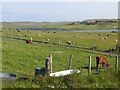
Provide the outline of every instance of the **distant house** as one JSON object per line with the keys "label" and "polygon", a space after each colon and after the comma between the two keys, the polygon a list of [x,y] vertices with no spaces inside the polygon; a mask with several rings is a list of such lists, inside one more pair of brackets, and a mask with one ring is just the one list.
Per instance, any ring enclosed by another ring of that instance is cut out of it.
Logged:
{"label": "distant house", "polygon": [[85,23],[87,25],[92,25],[105,23],[112,22],[118,22],[118,20],[116,19],[91,19],[89,20],[85,20],[81,23]]}

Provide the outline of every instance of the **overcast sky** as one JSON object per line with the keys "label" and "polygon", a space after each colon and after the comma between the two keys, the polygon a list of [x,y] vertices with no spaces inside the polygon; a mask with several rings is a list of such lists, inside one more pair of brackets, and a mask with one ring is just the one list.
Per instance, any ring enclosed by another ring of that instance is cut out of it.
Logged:
{"label": "overcast sky", "polygon": [[42,21],[49,22],[68,21],[81,21],[87,19],[105,18],[118,18],[118,2],[6,2],[2,3],[2,21],[7,21],[11,22],[20,21],[27,21],[44,22]]}

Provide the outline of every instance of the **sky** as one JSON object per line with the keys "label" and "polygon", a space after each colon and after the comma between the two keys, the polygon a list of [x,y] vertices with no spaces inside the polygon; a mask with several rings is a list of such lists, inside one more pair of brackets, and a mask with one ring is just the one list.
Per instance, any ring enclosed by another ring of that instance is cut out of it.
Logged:
{"label": "sky", "polygon": [[42,22],[54,22],[71,21],[80,21],[88,19],[105,18],[118,18],[118,2],[13,2],[8,2],[5,0],[7,2],[2,2],[2,18],[1,20],[5,22],[12,22],[25,21]]}

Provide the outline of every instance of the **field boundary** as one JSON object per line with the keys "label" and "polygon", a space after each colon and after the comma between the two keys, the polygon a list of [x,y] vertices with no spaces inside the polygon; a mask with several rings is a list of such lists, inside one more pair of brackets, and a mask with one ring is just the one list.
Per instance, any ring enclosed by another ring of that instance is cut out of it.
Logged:
{"label": "field boundary", "polygon": [[[101,54],[114,57],[119,56],[120,58],[120,56],[117,52],[117,54],[113,54],[112,52],[112,54],[109,52],[105,52],[98,50],[94,50],[94,51],[87,48],[77,47],[65,45],[63,45],[59,44],[61,45],[53,43],[47,43],[49,42],[45,43],[44,41],[44,43],[41,41],[32,40],[32,42],[40,44],[47,44],[59,46],[65,46],[67,48],[65,49],[70,48],[75,48],[77,50],[88,51],[86,52],[94,53]],[[26,41],[26,39],[14,38],[2,36],[0,36],[0,38],[4,38],[12,40],[15,40]]]}

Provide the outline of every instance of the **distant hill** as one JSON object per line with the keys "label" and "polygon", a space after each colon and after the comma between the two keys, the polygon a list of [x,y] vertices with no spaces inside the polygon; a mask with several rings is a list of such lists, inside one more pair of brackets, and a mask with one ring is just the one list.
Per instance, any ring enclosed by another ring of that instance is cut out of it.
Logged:
{"label": "distant hill", "polygon": [[79,30],[83,29],[81,30],[96,29],[117,29],[118,27],[118,20],[116,19],[90,19],[88,20],[79,21],[75,21],[67,22],[68,21],[62,22],[0,22],[2,23],[2,27],[3,29],[14,28],[64,28],[66,30]]}

